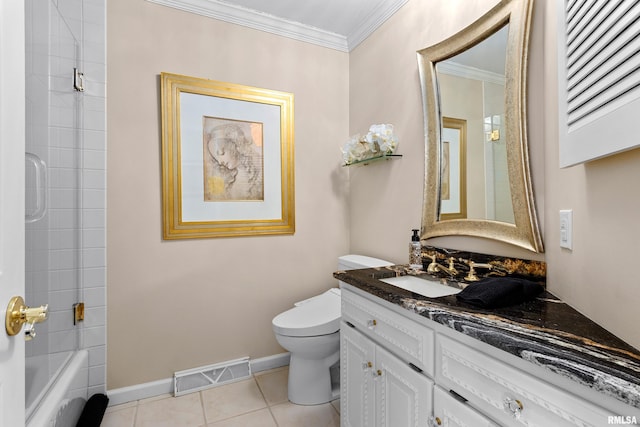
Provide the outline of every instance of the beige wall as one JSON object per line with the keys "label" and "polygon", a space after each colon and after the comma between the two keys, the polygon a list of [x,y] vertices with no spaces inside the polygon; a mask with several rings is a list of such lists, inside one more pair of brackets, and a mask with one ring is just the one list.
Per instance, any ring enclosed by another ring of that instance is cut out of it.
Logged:
{"label": "beige wall", "polygon": [[[349,55],[154,5],[144,1],[109,0],[108,13],[108,389],[170,377],[173,371],[243,356],[259,357],[282,352],[273,337],[269,320],[296,300],[332,286],[331,275],[338,255],[351,251],[407,263],[410,229],[420,227],[424,169],[424,127],[416,51],[444,39],[469,24],[495,4],[496,0],[412,0]],[[162,71],[191,75],[295,93],[297,233],[293,236],[162,242],[161,235],[159,102],[157,75]],[[546,254],[535,254],[519,248],[479,238],[447,237],[432,239],[429,243],[445,247],[548,261],[548,288],[579,310],[636,347],[640,347],[640,332],[637,328],[640,294],[635,266],[640,247],[640,226],[635,222],[640,205],[634,186],[640,179],[640,150],[564,170],[558,168],[557,97],[555,90],[555,17],[544,1],[536,1],[531,39],[528,102],[530,158],[538,213],[546,245]],[[365,133],[372,123],[392,123],[396,127],[402,159],[351,168],[339,168],[339,147],[350,134]],[[574,251],[559,249],[558,209],[574,209]]]}
{"label": "beige wall", "polygon": [[[171,377],[175,371],[247,356],[258,358],[283,352],[272,334],[271,318],[297,301],[315,295],[337,284],[330,274],[337,269],[337,257],[348,252],[348,174],[340,165],[339,144],[348,137],[348,55],[343,53],[155,5],[142,0],[109,0],[108,5],[108,370],[108,389],[112,389]],[[295,235],[177,241],[162,241],[159,73],[163,71],[295,93],[295,122],[296,231]]]}
{"label": "beige wall", "polygon": [[[532,174],[538,214],[546,248],[546,254],[536,254],[496,242],[468,237],[443,237],[428,241],[438,246],[547,261],[548,268],[548,288],[582,313],[636,347],[640,349],[640,330],[636,326],[640,318],[640,286],[637,277],[637,258],[640,251],[640,226],[637,221],[640,204],[636,183],[640,182],[640,150],[635,150],[561,171],[558,160],[556,26],[554,3],[539,0],[535,2],[529,55],[528,130]],[[350,127],[352,132],[361,131],[372,121],[386,121],[396,124],[400,140],[398,152],[405,156],[400,160],[351,171],[351,251],[368,252],[398,262],[406,262],[410,229],[420,225],[424,163],[422,110],[415,52],[445,38],[472,21],[490,7],[495,1],[413,1],[409,2],[374,34],[350,54]],[[573,252],[559,247],[559,209],[573,209]]]}
{"label": "beige wall", "polygon": [[[637,186],[640,181],[640,150],[637,149],[566,169],[559,169],[557,108],[556,49],[557,45],[555,5],[545,3],[547,8],[544,12],[545,22],[544,40],[545,58],[545,72],[549,77],[545,82],[544,89],[546,102],[545,127],[546,223],[545,238],[547,243],[548,281],[550,290],[596,322],[637,348],[640,348],[640,309],[640,280],[638,276],[638,257],[640,253],[640,225],[638,221],[640,209],[640,193]],[[573,209],[573,250],[561,249],[559,245],[559,209]]]}
{"label": "beige wall", "polygon": [[[425,164],[423,107],[416,55],[417,51],[441,41],[470,24],[496,4],[496,0],[413,1],[409,2],[350,54],[350,128],[352,134],[365,131],[370,123],[383,122],[394,123],[399,139],[398,153],[403,155],[402,159],[350,170],[351,190],[350,206],[352,251],[368,253],[400,263],[408,263],[408,247],[411,229],[420,227],[421,222]],[[542,260],[544,256],[531,253],[522,249],[484,239],[461,237],[444,237],[429,240],[429,243],[449,248],[464,249],[493,254],[517,256]],[[534,140],[532,158],[534,171],[541,175],[534,178],[536,196],[544,192],[542,137],[539,132],[529,132]],[[531,100],[541,102],[541,98],[532,93]]]}

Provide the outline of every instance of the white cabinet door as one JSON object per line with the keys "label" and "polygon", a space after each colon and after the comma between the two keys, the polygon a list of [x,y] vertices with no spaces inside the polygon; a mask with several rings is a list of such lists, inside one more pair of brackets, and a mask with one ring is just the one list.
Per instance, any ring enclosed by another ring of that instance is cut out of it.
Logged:
{"label": "white cabinet door", "polygon": [[341,328],[341,427],[375,426],[374,400],[375,398],[374,383],[375,346],[373,342],[343,322]]}
{"label": "white cabinet door", "polygon": [[434,388],[434,405],[433,418],[430,427],[444,426],[451,427],[498,427],[498,425],[492,422],[487,418],[477,412],[467,405],[457,400],[446,391],[437,386]]}
{"label": "white cabinet door", "polygon": [[423,375],[413,370],[407,362],[402,361],[383,348],[377,345],[369,338],[343,322],[341,328],[341,427],[400,427],[425,426],[432,411],[432,398],[433,382]]}
{"label": "white cabinet door", "polygon": [[410,427],[425,426],[432,411],[433,393],[433,382],[423,375],[415,371],[405,362],[400,360],[381,347],[376,347],[376,407],[378,427]]}

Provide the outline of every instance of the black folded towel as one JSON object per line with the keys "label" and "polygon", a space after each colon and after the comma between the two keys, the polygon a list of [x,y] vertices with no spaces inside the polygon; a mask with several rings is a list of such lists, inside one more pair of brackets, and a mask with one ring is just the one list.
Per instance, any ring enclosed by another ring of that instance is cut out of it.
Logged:
{"label": "black folded towel", "polygon": [[497,308],[520,304],[521,303],[533,299],[544,290],[543,286],[538,283],[523,279],[515,278],[499,277],[501,278],[486,278],[469,285],[456,295],[457,299],[463,302],[476,306],[484,308]]}

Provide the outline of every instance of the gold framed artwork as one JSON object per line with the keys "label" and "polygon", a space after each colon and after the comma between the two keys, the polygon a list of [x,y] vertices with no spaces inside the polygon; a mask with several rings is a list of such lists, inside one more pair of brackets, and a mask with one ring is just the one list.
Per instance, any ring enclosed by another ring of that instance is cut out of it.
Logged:
{"label": "gold framed artwork", "polygon": [[291,234],[295,232],[293,109],[293,94],[223,82],[162,72],[161,77],[163,239],[179,239]]}
{"label": "gold framed artwork", "polygon": [[466,120],[447,117],[443,117],[441,157],[440,219],[440,220],[457,219],[463,219],[467,217],[466,153],[467,125]]}

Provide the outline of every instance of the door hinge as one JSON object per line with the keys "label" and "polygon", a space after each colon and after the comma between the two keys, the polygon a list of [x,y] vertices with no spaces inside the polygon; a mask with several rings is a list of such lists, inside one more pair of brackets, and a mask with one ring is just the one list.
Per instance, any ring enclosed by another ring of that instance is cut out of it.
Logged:
{"label": "door hinge", "polygon": [[80,302],[73,304],[74,320],[74,325],[76,325],[78,321],[83,321],[84,319],[84,304],[83,302]]}

